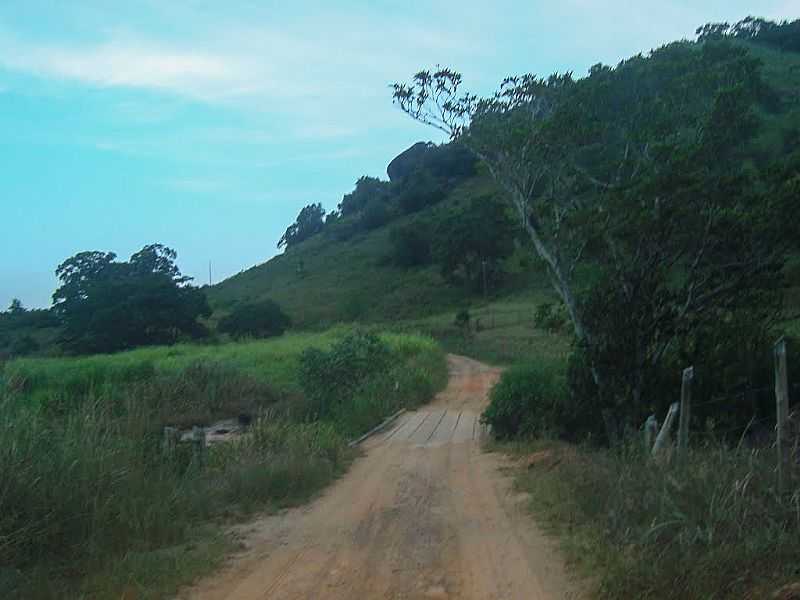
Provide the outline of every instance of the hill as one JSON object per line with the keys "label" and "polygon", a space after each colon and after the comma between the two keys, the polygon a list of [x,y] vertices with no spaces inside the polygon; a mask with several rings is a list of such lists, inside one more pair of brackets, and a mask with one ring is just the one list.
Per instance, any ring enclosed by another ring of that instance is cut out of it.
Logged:
{"label": "hill", "polygon": [[[483,302],[483,291],[450,281],[443,276],[440,265],[432,264],[410,267],[401,266],[393,262],[392,231],[407,226],[422,226],[458,217],[474,199],[500,197],[494,185],[485,175],[476,175],[454,187],[440,203],[413,214],[401,216],[385,225],[343,241],[322,232],[262,264],[249,269],[207,289],[210,304],[221,314],[241,303],[254,302],[268,297],[278,302],[290,316],[296,327],[316,327],[342,321],[376,322],[414,319],[454,310],[470,302]],[[535,275],[543,273],[520,250],[503,260],[503,279],[487,291],[492,298],[503,298],[516,294],[547,289],[546,281],[535,279]]]}
{"label": "hill", "polygon": [[[451,313],[468,304],[483,304],[484,295],[480,285],[470,288],[442,275],[441,265],[401,266],[392,260],[392,230],[409,226],[430,229],[430,225],[464,218],[470,202],[482,198],[505,202],[494,182],[479,167],[476,173],[464,178],[446,191],[442,200],[410,214],[389,214],[387,222],[367,231],[359,232],[348,239],[338,239],[336,228],[345,223],[357,223],[359,213],[335,216],[333,227],[327,220],[320,232],[286,249],[284,253],[207,289],[210,302],[219,316],[237,305],[269,297],[283,306],[298,327],[315,327],[339,321],[390,321],[416,319],[446,312]],[[800,146],[800,53],[783,51],[767,45],[733,39],[730,44],[746,48],[750,56],[760,61],[762,76],[769,91],[757,112],[762,125],[751,147],[751,160],[757,162],[792,152]],[[527,297],[551,300],[556,297],[550,290],[545,271],[524,239],[515,239],[515,251],[497,263],[501,275],[486,288],[489,299],[502,304]],[[790,280],[795,287],[789,294],[790,304],[797,304],[800,270],[790,266]],[[423,144],[418,144],[391,161],[389,171],[396,185],[397,167],[411,151]],[[684,42],[676,44],[697,48],[702,43]]]}

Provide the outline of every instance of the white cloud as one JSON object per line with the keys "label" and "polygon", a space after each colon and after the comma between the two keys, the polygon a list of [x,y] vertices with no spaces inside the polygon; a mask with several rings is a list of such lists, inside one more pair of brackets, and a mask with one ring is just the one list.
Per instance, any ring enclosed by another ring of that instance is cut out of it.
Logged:
{"label": "white cloud", "polygon": [[[357,86],[359,82],[393,70],[393,66],[416,68],[419,58],[430,56],[432,51],[463,52],[475,46],[443,32],[409,25],[387,25],[363,21],[342,30],[328,22],[317,27],[305,25],[302,30],[294,32],[274,27],[235,26],[216,33],[215,37],[191,43],[174,42],[170,44],[117,31],[112,33],[112,38],[97,44],[33,44],[0,29],[0,66],[48,78],[58,78],[98,86],[147,88],[211,102],[229,102],[243,99],[258,100],[317,99],[339,91],[358,97],[364,94]],[[399,53],[391,40],[414,40],[412,51]]]}
{"label": "white cloud", "polygon": [[58,46],[31,45],[3,35],[0,39],[0,64],[8,69],[23,71],[42,77],[66,79],[99,86],[115,86],[138,87],[169,91],[199,98],[212,95],[216,91],[241,79],[242,73],[237,71],[238,66],[222,57],[202,52],[170,48],[148,42],[134,43],[113,41],[94,46],[83,47],[62,45]]}

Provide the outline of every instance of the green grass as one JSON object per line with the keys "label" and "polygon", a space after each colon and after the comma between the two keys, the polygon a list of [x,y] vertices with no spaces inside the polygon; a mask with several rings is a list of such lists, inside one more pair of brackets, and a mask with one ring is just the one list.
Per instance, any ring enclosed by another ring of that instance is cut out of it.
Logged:
{"label": "green grass", "polygon": [[394,327],[424,332],[438,340],[447,351],[468,356],[494,365],[505,366],[526,360],[531,357],[539,357],[565,364],[570,351],[569,324],[554,332],[538,326],[534,322],[535,308],[545,302],[553,302],[552,296],[546,292],[528,293],[488,302],[479,302],[469,307],[471,322],[468,332],[455,324],[456,309],[431,316],[398,323]]}
{"label": "green grass", "polygon": [[552,533],[560,537],[567,559],[585,576],[594,597],[610,599],[643,599],[678,598],[703,600],[723,598],[765,598],[782,585],[797,580],[797,558],[800,554],[800,487],[782,496],[775,493],[774,452],[710,446],[696,449],[686,463],[653,461],[647,458],[637,442],[613,452],[571,447],[552,442],[528,442],[498,447],[525,458],[526,466],[517,470],[516,487],[529,495],[532,514]]}
{"label": "green grass", "polygon": [[[60,359],[30,359],[8,362],[0,375],[0,427],[4,432],[0,463],[0,597],[26,599],[74,597],[118,598],[125,589],[143,598],[161,598],[220,562],[231,542],[219,533],[219,522],[305,501],[346,470],[355,453],[345,443],[399,406],[424,403],[445,383],[445,356],[431,338],[408,334],[380,334],[393,360],[387,377],[367,377],[333,420],[308,421],[299,379],[299,356],[309,346],[328,347],[350,331],[340,328],[326,333],[290,335],[279,339],[239,344],[153,348],[107,356]],[[161,447],[164,423],[193,424],[221,416],[235,417],[244,407],[257,417],[249,434],[230,444],[210,447],[201,466],[183,444],[169,454]]]}
{"label": "green grass", "polygon": [[309,346],[326,346],[345,332],[347,328],[335,328],[323,332],[295,333],[270,340],[211,345],[181,344],[170,346],[148,347],[116,354],[58,358],[28,358],[11,361],[5,368],[4,375],[7,379],[15,379],[32,393],[27,396],[33,400],[57,390],[85,393],[91,388],[97,390],[109,383],[129,382],[149,378],[156,374],[176,373],[197,362],[209,362],[221,365],[231,365],[241,372],[268,384],[280,392],[298,392],[300,388],[296,377],[300,353]]}

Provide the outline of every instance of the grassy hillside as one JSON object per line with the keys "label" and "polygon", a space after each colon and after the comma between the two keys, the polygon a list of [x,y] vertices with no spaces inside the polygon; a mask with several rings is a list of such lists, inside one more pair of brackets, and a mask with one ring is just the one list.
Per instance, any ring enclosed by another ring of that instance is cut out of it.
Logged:
{"label": "grassy hillside", "polygon": [[[252,268],[207,289],[210,303],[221,314],[239,303],[251,302],[267,297],[277,301],[290,316],[296,327],[317,326],[344,321],[382,321],[403,320],[440,313],[468,302],[475,295],[445,281],[436,265],[414,268],[397,267],[391,263],[390,233],[393,228],[417,221],[446,218],[474,198],[497,192],[486,177],[476,177],[457,187],[439,204],[415,214],[396,219],[387,225],[345,241],[339,241],[321,233],[261,265]],[[513,273],[503,291],[525,286],[526,269],[511,265]]]}
{"label": "grassy hillside", "polygon": [[[457,211],[471,199],[490,194],[497,196],[497,189],[487,175],[479,175],[468,180],[450,192],[444,201],[415,214],[397,219],[384,226],[346,241],[338,241],[323,232],[264,263],[241,273],[207,289],[210,301],[219,316],[239,303],[246,303],[268,297],[276,301],[290,314],[296,327],[314,327],[342,321],[378,321],[417,320],[422,318],[447,319],[460,307],[483,302],[483,297],[446,281],[436,265],[419,268],[404,268],[393,265],[387,258],[391,253],[390,232],[394,227],[414,222],[457,218]],[[763,123],[756,145],[758,154],[773,156],[789,149],[800,140],[800,54],[781,52],[764,46],[741,42],[734,43],[746,45],[752,54],[762,61],[764,76],[779,100],[769,109],[763,110],[759,115]],[[537,302],[554,299],[543,271],[528,248],[521,248],[505,265],[507,272],[502,284],[494,287],[489,294],[494,302],[516,304],[524,297],[533,311]],[[790,280],[794,287],[787,296],[792,305],[797,304],[800,270],[795,266],[790,269]]]}

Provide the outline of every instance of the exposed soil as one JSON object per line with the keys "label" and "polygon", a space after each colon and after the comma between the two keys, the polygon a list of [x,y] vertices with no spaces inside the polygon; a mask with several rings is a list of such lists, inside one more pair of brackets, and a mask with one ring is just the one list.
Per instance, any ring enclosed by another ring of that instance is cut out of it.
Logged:
{"label": "exposed soil", "polygon": [[500,371],[464,357],[449,356],[450,380],[447,389],[422,410],[405,413],[391,428],[362,444],[365,452],[346,475],[311,504],[256,521],[239,530],[245,549],[222,571],[182,593],[181,598],[202,600],[309,599],[353,600],[366,599],[516,599],[537,600],[579,597],[566,575],[553,543],[538,531],[524,507],[524,499],[512,491],[509,477],[502,475],[503,457],[483,452],[479,443],[482,431],[478,418],[487,401],[487,393]]}

